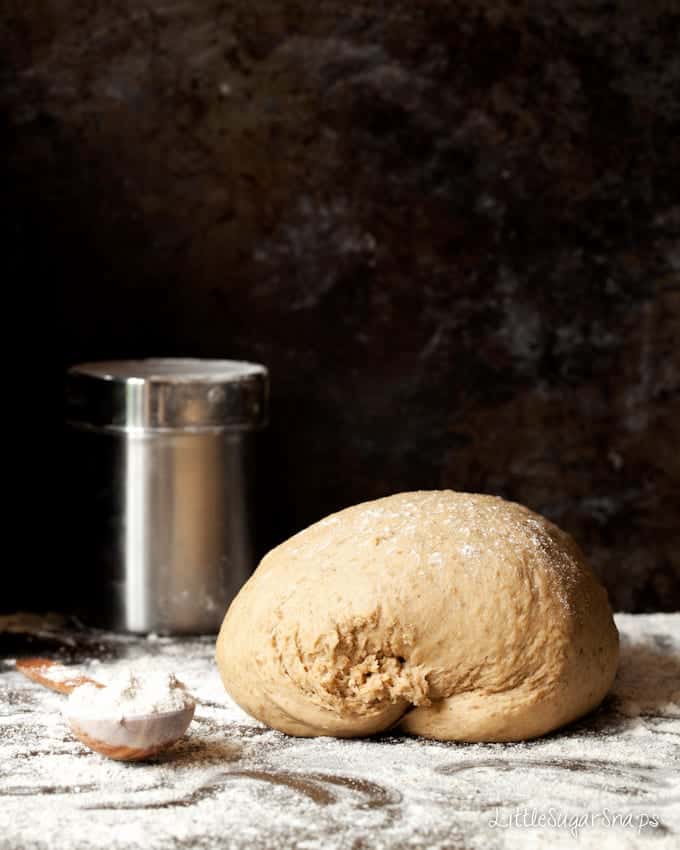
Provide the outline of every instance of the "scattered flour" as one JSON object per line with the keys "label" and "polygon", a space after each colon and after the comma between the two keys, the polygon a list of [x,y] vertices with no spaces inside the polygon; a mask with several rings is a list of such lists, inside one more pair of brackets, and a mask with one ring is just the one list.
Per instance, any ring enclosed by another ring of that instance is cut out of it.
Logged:
{"label": "scattered flour", "polygon": [[81,671],[73,669],[75,667],[59,664],[53,664],[49,666],[48,675],[51,680],[60,683],[67,683],[80,675]]}

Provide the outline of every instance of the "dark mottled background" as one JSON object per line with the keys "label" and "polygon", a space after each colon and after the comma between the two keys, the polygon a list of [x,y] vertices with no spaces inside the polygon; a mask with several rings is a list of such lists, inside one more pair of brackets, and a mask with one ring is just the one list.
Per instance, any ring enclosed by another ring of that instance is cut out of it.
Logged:
{"label": "dark mottled background", "polygon": [[17,520],[5,535],[24,546],[7,567],[24,577],[2,605],[64,606],[61,571],[68,568],[68,536],[78,533],[60,468],[61,376],[65,366],[78,360],[154,354],[249,358],[269,365],[273,384],[273,422],[260,447],[266,471],[260,502],[262,548],[340,506],[402,489],[444,487],[499,493],[542,511],[573,533],[587,550],[619,609],[643,610],[680,608],[680,402],[680,2],[669,0],[490,2],[276,2],[196,0],[3,0],[0,91],[5,332],[20,334],[11,372],[20,375],[10,422],[32,447],[16,491]]}

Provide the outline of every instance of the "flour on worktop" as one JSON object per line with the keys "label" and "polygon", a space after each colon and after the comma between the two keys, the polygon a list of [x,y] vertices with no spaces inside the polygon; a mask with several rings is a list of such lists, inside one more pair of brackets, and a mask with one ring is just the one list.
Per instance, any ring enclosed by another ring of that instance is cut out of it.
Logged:
{"label": "flour on worktop", "polygon": [[80,676],[81,671],[71,666],[56,663],[49,666],[49,679],[55,682],[62,684],[66,683]]}
{"label": "flour on worktop", "polygon": [[[124,659],[85,666],[83,671],[99,681],[125,668],[176,673],[196,697],[197,709],[189,735],[172,750],[145,765],[113,762],[88,751],[73,738],[58,713],[64,698],[0,667],[0,764],[10,766],[0,772],[0,850],[101,850],[123,850],[142,845],[148,850],[227,847],[231,850],[283,850],[294,846],[306,850],[389,850],[443,850],[460,846],[474,850],[544,850],[567,847],[666,850],[676,849],[680,825],[677,778],[680,767],[680,712],[673,709],[680,672],[680,615],[616,615],[622,635],[622,665],[614,690],[598,712],[546,738],[517,744],[452,744],[392,736],[355,740],[289,738],[250,719],[225,694],[213,661],[214,642],[202,639],[173,639],[124,641],[109,635],[110,643],[125,648]],[[492,821],[522,808],[546,812],[550,807],[571,816],[602,812],[658,815],[661,826],[656,829],[585,827],[576,843],[567,829],[493,828]]]}
{"label": "flour on worktop", "polygon": [[616,619],[621,631],[621,654],[629,663],[621,665],[616,682],[615,692],[618,710],[623,714],[633,717],[650,713],[662,716],[680,717],[680,649],[669,635],[668,630],[679,615],[656,614],[646,617],[644,621],[654,623],[654,631],[641,629],[642,618],[629,615],[618,615]]}

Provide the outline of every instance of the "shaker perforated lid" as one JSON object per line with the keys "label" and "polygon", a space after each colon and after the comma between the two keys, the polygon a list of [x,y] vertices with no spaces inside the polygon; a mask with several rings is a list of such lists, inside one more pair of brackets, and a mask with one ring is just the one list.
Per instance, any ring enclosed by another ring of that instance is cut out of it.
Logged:
{"label": "shaker perforated lid", "polygon": [[67,371],[66,388],[66,405],[67,419],[71,424],[99,428],[126,429],[175,429],[184,430],[261,428],[266,424],[268,396],[268,371],[263,365],[243,361],[166,358],[84,363],[73,366]]}

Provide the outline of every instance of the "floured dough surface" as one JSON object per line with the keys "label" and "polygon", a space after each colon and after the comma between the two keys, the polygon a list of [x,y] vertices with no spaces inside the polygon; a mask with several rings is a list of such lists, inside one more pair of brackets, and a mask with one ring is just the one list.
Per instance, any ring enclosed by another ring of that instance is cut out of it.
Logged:
{"label": "floured dough surface", "polygon": [[536,737],[581,716],[599,703],[613,682],[618,660],[618,637],[606,596],[573,540],[549,521],[520,505],[490,496],[443,491],[423,491],[395,495],[351,507],[317,522],[268,553],[228,610],[217,643],[217,661],[226,690],[246,711],[272,727],[294,735],[362,736],[391,728],[440,740],[505,741]]}

